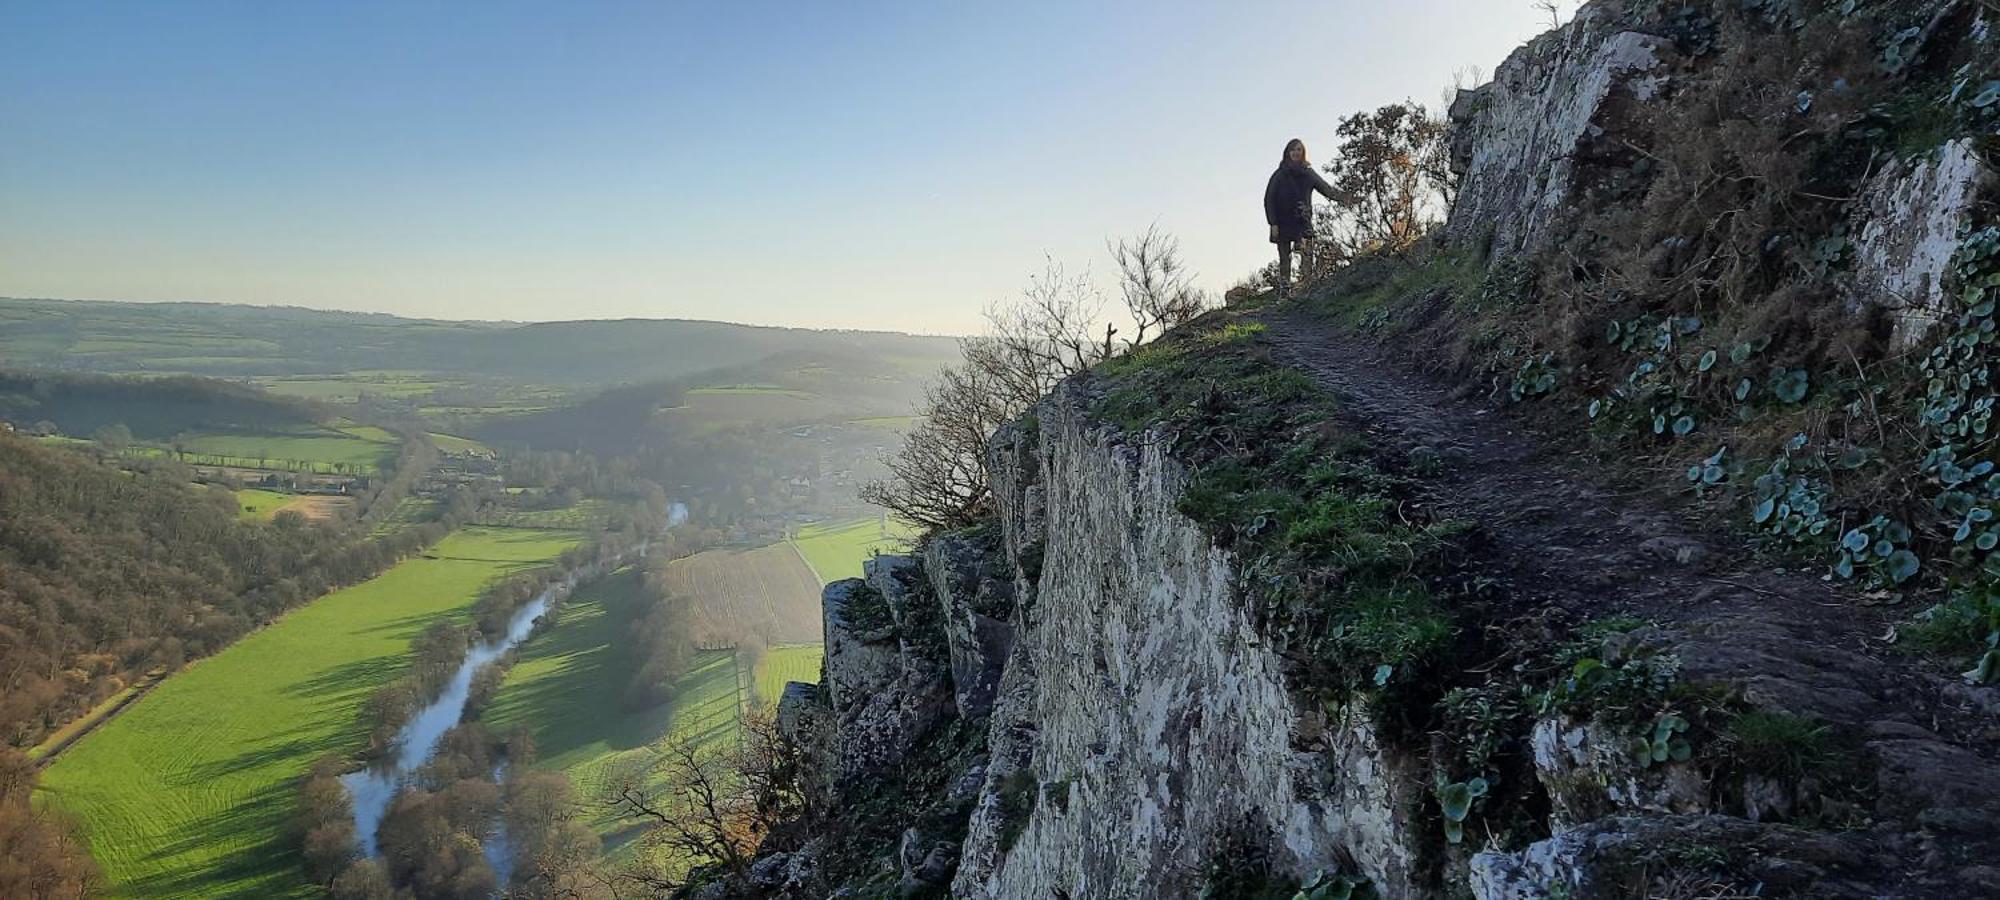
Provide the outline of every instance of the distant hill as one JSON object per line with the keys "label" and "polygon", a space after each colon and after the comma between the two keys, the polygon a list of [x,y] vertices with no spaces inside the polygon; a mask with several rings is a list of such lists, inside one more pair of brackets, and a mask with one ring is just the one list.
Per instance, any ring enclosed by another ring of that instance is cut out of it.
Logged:
{"label": "distant hill", "polygon": [[122,424],[141,440],[166,440],[181,432],[277,430],[324,420],[328,416],[317,404],[277,396],[244,385],[188,376],[144,378],[0,371],[0,419],[24,427],[47,421],[67,435],[87,435],[104,426]]}
{"label": "distant hill", "polygon": [[123,303],[0,298],[0,366],[109,373],[166,372],[230,376],[347,373],[377,370],[410,370],[569,384],[658,381],[795,352],[837,354],[881,361],[909,361],[913,373],[928,373],[940,361],[956,357],[955,339],[884,332],[776,328],[676,319],[640,319],[541,323],[461,322],[402,318],[389,315],[195,303]]}
{"label": "distant hill", "polygon": [[660,444],[671,437],[696,435],[713,429],[746,426],[778,428],[807,423],[838,422],[907,415],[917,404],[924,384],[936,369],[911,370],[905,362],[871,357],[859,352],[822,352],[791,350],[745,364],[707,370],[687,377],[616,386],[572,403],[488,423],[475,432],[480,439],[500,444],[519,444],[547,450],[582,450],[619,455]]}

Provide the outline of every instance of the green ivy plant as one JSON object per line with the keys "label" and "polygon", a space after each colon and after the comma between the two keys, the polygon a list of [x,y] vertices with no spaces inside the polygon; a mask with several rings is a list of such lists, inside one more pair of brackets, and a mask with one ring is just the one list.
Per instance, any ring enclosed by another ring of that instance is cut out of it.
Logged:
{"label": "green ivy plant", "polygon": [[1460,844],[1464,837],[1464,823],[1470,815],[1475,804],[1489,792],[1489,783],[1484,777],[1475,777],[1463,782],[1450,782],[1441,774],[1437,775],[1436,794],[1444,819],[1444,831],[1449,844]]}
{"label": "green ivy plant", "polygon": [[1368,879],[1357,876],[1319,871],[1315,871],[1302,882],[1298,891],[1292,895],[1291,900],[1361,900],[1375,895]]}
{"label": "green ivy plant", "polygon": [[1549,352],[1537,357],[1531,357],[1522,363],[1515,373],[1508,392],[1511,400],[1518,403],[1529,397],[1548,394],[1555,388],[1559,371],[1554,362],[1554,352]]}
{"label": "green ivy plant", "polygon": [[1844,532],[1839,545],[1840,555],[1834,567],[1834,574],[1844,579],[1851,579],[1861,575],[1870,575],[1894,585],[1900,585],[1916,575],[1922,566],[1919,557],[1907,547],[1912,534],[1907,526],[1882,516],[1877,516],[1868,523]]}
{"label": "green ivy plant", "polygon": [[1692,756],[1692,746],[1684,736],[1690,725],[1684,717],[1671,713],[1665,713],[1658,718],[1650,730],[1636,739],[1634,743],[1634,757],[1643,768],[1670,762],[1684,762]]}
{"label": "green ivy plant", "polygon": [[1699,493],[1708,488],[1722,484],[1730,475],[1727,458],[1728,448],[1724,446],[1696,465],[1691,465],[1687,471],[1687,478]]}
{"label": "green ivy plant", "polygon": [[1752,515],[1753,521],[1773,534],[1801,541],[1825,534],[1833,523],[1827,511],[1830,490],[1823,480],[1798,473],[1795,469],[1823,469],[1824,463],[1815,455],[1800,455],[1809,442],[1807,436],[1800,432],[1783,445],[1780,456],[1772,461],[1768,469],[1753,482],[1756,500]]}

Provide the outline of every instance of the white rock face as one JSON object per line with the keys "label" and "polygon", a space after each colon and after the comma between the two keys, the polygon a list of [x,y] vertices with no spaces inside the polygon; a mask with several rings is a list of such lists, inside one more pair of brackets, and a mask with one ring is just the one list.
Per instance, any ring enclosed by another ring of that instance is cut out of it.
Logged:
{"label": "white rock face", "polygon": [[1453,241],[1476,242],[1490,235],[1495,259],[1533,250],[1549,239],[1551,227],[1563,214],[1575,187],[1575,157],[1580,143],[1601,133],[1600,121],[1612,100],[1648,103],[1666,89],[1665,61],[1675,53],[1669,40],[1635,32],[1613,32],[1603,24],[1611,15],[1599,6],[1585,6],[1571,25],[1536,39],[1512,54],[1496,71],[1493,81],[1477,90],[1462,92],[1450,111],[1457,128],[1454,140],[1455,167],[1461,174],[1460,190],[1448,228]]}
{"label": "white rock face", "polygon": [[[1262,646],[1236,599],[1234,562],[1174,509],[1187,476],[1154,445],[1136,449],[1081,421],[1074,398],[1059,394],[1041,407],[1036,461],[1044,491],[1030,491],[1016,472],[1000,475],[1002,506],[1024,497],[1046,497],[1045,545],[1037,594],[1002,680],[989,746],[993,759],[954,887],[954,896],[1006,898],[1194,896],[1202,886],[1204,869],[1222,842],[1249,823],[1271,840],[1279,865],[1292,871],[1359,869],[1388,897],[1410,896],[1413,861],[1407,820],[1422,798],[1402,795],[1425,781],[1380,752],[1368,725],[1358,722],[1327,728],[1314,750],[1293,749],[1298,715],[1282,681],[1278,658]],[[1030,791],[1034,809],[1024,822],[1008,822],[1009,785],[1016,808]],[[1002,833],[1017,834],[1004,853]]]}
{"label": "white rock face", "polygon": [[1980,158],[1970,138],[1951,142],[1925,159],[1892,162],[1869,180],[1856,207],[1857,230],[1853,308],[1875,303],[1892,309],[1895,321],[1891,347],[1900,350],[1917,345],[1931,325],[1948,315],[1951,307],[1944,290],[1944,280],[1959,245],[1959,229],[1969,219],[1981,194],[1993,186],[1994,174]]}

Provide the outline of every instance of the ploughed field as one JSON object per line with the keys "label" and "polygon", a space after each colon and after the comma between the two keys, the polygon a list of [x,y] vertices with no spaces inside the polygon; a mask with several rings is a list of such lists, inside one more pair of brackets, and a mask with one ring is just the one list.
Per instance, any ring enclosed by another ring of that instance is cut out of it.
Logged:
{"label": "ploughed field", "polygon": [[406,560],[373,580],[326,595],[176,675],[62,754],[42,775],[40,797],[77,815],[116,894],[141,897],[316,896],[305,882],[293,829],[296,779],[323,753],[359,750],[358,706],[377,687],[402,673],[409,664],[411,640],[439,617],[469,620],[468,610],[488,583],[510,573],[546,565],[581,539],[580,532],[474,528],[452,533],[424,556]]}
{"label": "ploughed field", "polygon": [[821,641],[820,579],[791,545],[781,543],[750,550],[711,550],[670,563],[667,575],[668,590],[674,595],[692,599],[694,613],[691,635],[698,646],[734,646],[742,636],[757,635],[770,645]]}

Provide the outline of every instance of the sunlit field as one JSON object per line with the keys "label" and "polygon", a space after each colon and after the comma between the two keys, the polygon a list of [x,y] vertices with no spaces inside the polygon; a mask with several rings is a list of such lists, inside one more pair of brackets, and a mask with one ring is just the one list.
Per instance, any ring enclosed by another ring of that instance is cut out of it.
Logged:
{"label": "sunlit field", "polygon": [[430,553],[401,563],[377,578],[319,599],[175,676],[61,755],[43,774],[40,796],[80,816],[91,840],[92,851],[119,894],[145,897],[316,896],[304,883],[297,843],[292,837],[295,780],[323,753],[359,750],[358,705],[377,687],[400,674],[410,662],[410,640],[439,617],[463,618],[486,584],[505,574],[548,564],[581,537],[573,532],[472,528],[450,535]]}

